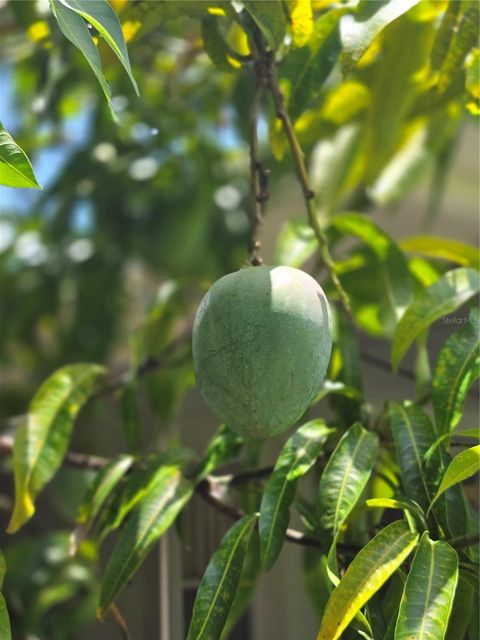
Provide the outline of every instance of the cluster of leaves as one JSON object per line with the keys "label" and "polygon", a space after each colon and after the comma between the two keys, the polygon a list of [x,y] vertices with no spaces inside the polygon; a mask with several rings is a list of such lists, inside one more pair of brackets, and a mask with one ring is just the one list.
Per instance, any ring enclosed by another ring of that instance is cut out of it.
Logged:
{"label": "cluster of leaves", "polygon": [[[176,214],[156,223],[147,218],[136,250],[155,268],[184,275],[179,286],[164,287],[155,306],[132,337],[133,373],[120,381],[126,453],[97,465],[98,470],[78,510],[73,545],[80,554],[86,537],[97,549],[110,534],[118,535],[98,595],[98,615],[103,616],[151,550],[196,493],[203,494],[223,480],[212,473],[238,457],[245,443],[222,426],[200,460],[178,445],[146,456],[138,416],[139,388],[145,379],[155,380],[163,398],[170,386],[173,405],[192,382],[188,350],[175,344],[175,322],[190,315],[186,275],[201,289],[201,280],[235,263],[240,236],[218,249],[196,274],[214,237],[212,221],[203,211],[221,180],[232,175],[234,163],[221,170],[225,150],[199,129],[213,119],[210,112],[200,124],[194,120],[203,101],[214,111],[223,100],[237,110],[236,134],[245,137],[251,78],[258,42],[278,60],[278,80],[293,127],[285,132],[270,105],[265,105],[272,155],[289,171],[289,144],[311,152],[311,178],[317,213],[325,219],[325,236],[334,258],[335,272],[351,303],[351,316],[335,305],[335,341],[328,377],[309,411],[318,411],[327,399],[336,413],[332,421],[309,420],[286,441],[274,467],[248,512],[230,511],[237,519],[211,559],[198,590],[188,634],[190,640],[225,636],[253,595],[256,574],[273,566],[287,538],[308,541],[306,580],[320,621],[319,640],[355,637],[381,639],[478,638],[478,532],[475,515],[459,484],[480,469],[480,446],[472,446],[451,458],[451,436],[478,439],[477,429],[457,430],[467,392],[479,373],[478,308],[469,308],[464,325],[447,339],[431,373],[427,345],[429,326],[474,299],[480,290],[477,250],[442,237],[416,236],[397,243],[368,216],[372,205],[392,205],[402,200],[425,170],[432,169],[431,211],[435,210],[464,108],[474,114],[478,109],[477,2],[395,0],[333,4],[327,1],[285,0],[230,2],[122,2],[51,0],[52,17],[69,42],[79,48],[101,85],[115,119],[118,115],[100,64],[109,65],[108,48],[119,60],[136,90],[124,38],[131,40],[137,66],[148,63],[150,51],[140,43],[154,42],[164,21],[188,14],[216,71],[199,54],[194,35],[180,57],[155,61],[163,72],[174,65],[179,88],[161,87],[190,108],[183,117],[167,98],[160,98],[161,116],[148,104],[149,86],[157,77],[146,73],[139,83],[147,97],[138,112],[160,128],[167,147],[184,135],[184,149],[164,160],[167,168],[154,178],[155,193],[140,194],[134,178],[120,189],[118,177],[127,171],[119,160],[99,161],[98,131],[114,141],[119,126],[121,155],[135,162],[144,159],[146,150],[126,137],[134,116],[114,124],[99,106],[92,123],[97,135],[71,158],[62,178],[49,187],[46,202],[53,203],[52,241],[64,234],[69,211],[86,190],[78,189],[81,179],[90,181],[97,209],[115,206],[117,218],[104,223],[103,233],[113,232],[119,254],[132,248],[125,238],[133,221],[129,208],[139,211],[155,206],[191,207],[179,223]],[[62,366],[40,386],[14,439],[15,506],[8,530],[13,534],[33,516],[36,499],[64,463],[78,411],[113,385],[103,366],[88,363]],[[364,395],[356,328],[391,342],[391,366],[396,371],[411,346],[416,343],[416,402],[387,402],[377,416]],[[278,239],[275,262],[299,267],[311,263],[319,247],[314,232],[299,220],[288,220]],[[3,127],[0,133],[1,182],[14,187],[39,186],[27,158]],[[90,352],[79,346],[84,337],[76,331],[88,314],[80,298],[70,346],[75,358],[100,359],[109,345],[89,340]],[[299,492],[300,480],[308,473],[316,478],[316,499],[307,501]],[[51,82],[49,112],[61,114],[62,82]],[[301,536],[288,530],[292,509],[299,511],[307,532]],[[7,639],[10,634],[6,608],[0,598],[0,629]],[[161,237],[166,256],[153,256],[151,239]],[[334,304],[338,299],[338,287],[327,278],[324,286]],[[179,228],[183,244],[169,255],[168,249]],[[118,281],[120,258],[105,260]],[[92,325],[101,311],[89,300]],[[151,372],[171,359],[175,362],[166,371]],[[16,263],[7,255],[6,270],[15,273]],[[202,198],[194,207],[189,186]],[[206,72],[214,79],[211,87],[203,87]],[[52,314],[59,307],[51,303],[42,309]],[[41,65],[51,59],[50,42]],[[19,21],[31,19],[16,7]],[[431,398],[432,416],[422,407]],[[99,280],[99,293],[104,298],[105,281]],[[103,261],[91,265],[95,277]]]}

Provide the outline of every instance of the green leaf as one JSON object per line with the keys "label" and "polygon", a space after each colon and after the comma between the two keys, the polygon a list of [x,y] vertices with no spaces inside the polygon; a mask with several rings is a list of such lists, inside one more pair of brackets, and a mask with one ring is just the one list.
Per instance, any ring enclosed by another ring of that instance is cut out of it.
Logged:
{"label": "green leaf", "polygon": [[285,36],[287,24],[286,19],[281,0],[245,0],[243,4],[245,8],[261,31],[271,49],[275,51],[283,42]]}
{"label": "green leaf", "polygon": [[11,630],[8,612],[7,606],[3,595],[0,592],[0,636],[1,640],[11,640]]}
{"label": "green leaf", "polygon": [[317,508],[321,544],[325,550],[331,549],[335,543],[342,526],[363,492],[373,469],[378,451],[378,436],[372,432],[368,432],[357,422],[344,434],[330,458],[321,477],[318,491]]}
{"label": "green leaf", "polygon": [[373,2],[369,0],[361,0],[358,5],[355,16],[349,15],[343,18],[341,25],[341,36],[343,47],[343,51],[341,59],[342,73],[347,73],[362,56],[380,32],[388,25],[420,1],[418,0],[384,0]]}
{"label": "green leaf", "polygon": [[283,545],[284,540],[290,517],[290,508],[295,495],[297,480],[306,473],[315,462],[322,449],[324,443],[333,430],[328,428],[322,420],[316,420],[307,423],[298,429],[289,439],[283,448],[263,492],[260,510],[259,528],[261,549],[261,561],[264,568],[269,569],[275,561]]}
{"label": "green leaf", "polygon": [[346,12],[346,8],[339,8],[327,12],[315,20],[312,34],[306,46],[295,49],[286,57],[285,64],[279,69],[281,84],[287,95],[288,101],[288,110],[293,123],[297,119],[308,105],[314,100],[333,68],[341,48],[339,32],[339,22],[342,15]]}
{"label": "green leaf", "polygon": [[278,238],[273,261],[274,265],[284,265],[299,268],[318,250],[318,243],[311,227],[298,220],[293,219],[285,222],[280,231]]}
{"label": "green leaf", "polygon": [[440,318],[454,311],[472,297],[477,294],[480,288],[480,280],[478,272],[470,268],[459,268],[448,272],[441,277],[429,287],[420,292],[411,303],[397,325],[393,338],[391,357],[392,366],[396,368],[408,350],[414,339],[434,322]]}
{"label": "green leaf", "polygon": [[459,453],[451,462],[445,472],[439,488],[432,502],[432,506],[443,493],[452,486],[465,480],[480,471],[480,445],[477,445]]}
{"label": "green leaf", "polygon": [[32,166],[27,156],[24,152],[16,143],[9,133],[0,122],[0,184],[8,187],[23,188],[30,188],[43,189],[38,183],[34,174]]}
{"label": "green leaf", "polygon": [[436,366],[432,386],[432,399],[437,429],[440,434],[451,431],[461,419],[465,398],[469,388],[480,375],[480,343],[478,333],[479,313],[476,309],[469,317],[464,326],[447,340],[441,351]]}
{"label": "green leaf", "polygon": [[464,640],[467,636],[468,625],[471,618],[472,609],[474,594],[474,590],[465,576],[463,571],[460,571],[452,609],[449,620],[446,637],[446,640]]}
{"label": "green leaf", "polygon": [[426,511],[430,503],[430,495],[429,484],[423,466],[424,456],[436,438],[433,426],[428,416],[419,406],[409,403],[399,404],[390,402],[389,411],[397,458],[401,473],[402,484],[406,495],[416,502]]}
{"label": "green leaf", "polygon": [[258,576],[261,570],[259,535],[254,530],[251,536],[243,564],[234,600],[232,604],[222,633],[221,640],[229,640],[229,635],[243,615],[251,602],[254,594]]}
{"label": "green leaf", "polygon": [[133,376],[124,386],[121,395],[122,429],[128,452],[132,454],[139,454],[141,449],[141,431],[138,400],[138,380]]}
{"label": "green leaf", "polygon": [[444,433],[438,437],[428,450],[424,457],[426,463],[429,460],[437,448],[444,442],[454,437],[456,438],[461,437],[480,439],[480,428],[473,428],[471,429],[465,429],[457,430],[450,432]]}
{"label": "green leaf", "polygon": [[155,483],[132,516],[123,530],[108,562],[102,582],[99,604],[98,614],[101,618],[130,578],[144,560],[157,540],[172,524],[180,511],[192,496],[193,486],[189,481],[183,479],[179,467],[172,465],[167,465],[162,468],[157,477]]}
{"label": "green leaf", "polygon": [[118,459],[106,464],[96,475],[86,492],[78,510],[77,518],[77,522],[81,524],[86,524],[94,519],[107,499],[130,468],[134,460],[133,456],[121,455]]}
{"label": "green leaf", "polygon": [[414,557],[410,571],[405,585],[395,630],[395,640],[434,640],[444,640],[449,618],[452,608],[455,590],[458,578],[458,558],[456,552],[444,541],[432,542],[425,531]]}
{"label": "green leaf", "polygon": [[458,16],[457,21],[453,30],[453,36],[450,42],[448,50],[440,69],[438,84],[438,89],[439,93],[444,93],[450,85],[453,79],[461,68],[465,59],[470,52],[477,45],[478,39],[478,25],[480,14],[478,2],[474,1],[472,2],[467,2],[465,11]]}
{"label": "green leaf", "polygon": [[128,53],[120,23],[116,14],[106,0],[62,0],[57,0],[69,9],[70,9],[93,25],[104,38],[120,61],[127,73],[137,95],[139,95],[139,91],[131,69]]}
{"label": "green leaf", "polygon": [[213,640],[220,637],[236,594],[244,560],[250,538],[256,519],[256,515],[248,515],[240,519],[227,533],[222,540],[220,545],[210,560],[199,587],[195,601],[187,640]]}
{"label": "green leaf", "polygon": [[407,498],[402,499],[384,498],[375,498],[366,500],[366,506],[369,508],[374,508],[389,509],[402,510],[415,517],[420,524],[426,529],[427,528],[424,514],[420,506],[414,501]]}
{"label": "green leaf", "polygon": [[162,475],[164,465],[182,465],[191,459],[191,453],[186,449],[180,448],[151,456],[147,459],[145,468],[134,469],[126,478],[124,484],[119,493],[101,514],[98,529],[98,537],[101,541],[111,532],[118,528],[137,505],[156,485],[158,480]]}
{"label": "green leaf", "polygon": [[325,610],[317,640],[337,640],[353,619],[356,614],[381,587],[410,554],[417,543],[418,536],[411,532],[407,524],[403,521],[398,521],[389,525],[378,533],[357,555],[348,567],[343,577],[330,596]]}
{"label": "green leaf", "polygon": [[112,105],[110,88],[103,74],[100,58],[97,48],[94,43],[84,19],[79,15],[65,6],[60,0],[50,0],[51,8],[60,29],[66,38],[81,51],[95,75],[102,89],[107,101],[112,117],[116,122],[117,118]]}
{"label": "green leaf", "polygon": [[452,38],[455,33],[455,29],[458,15],[463,3],[456,0],[449,0],[447,7],[436,33],[432,48],[431,57],[431,65],[434,70],[439,70],[447,54]]}
{"label": "green leaf", "polygon": [[8,527],[8,532],[14,533],[35,513],[34,500],[60,467],[68,447],[75,418],[91,394],[100,378],[104,373],[104,368],[94,364],[77,364],[64,367],[58,370],[44,382],[31,401],[26,423],[21,426],[16,434],[13,454],[15,482],[15,500],[14,511]]}
{"label": "green leaf", "polygon": [[383,281],[388,307],[386,320],[392,328],[410,302],[412,294],[412,283],[407,261],[397,244],[366,215],[351,213],[346,213],[332,217],[331,226],[345,235],[352,235],[358,238],[373,250],[380,264],[380,270]]}
{"label": "green leaf", "polygon": [[231,55],[230,49],[221,34],[219,27],[219,20],[218,16],[210,15],[202,19],[201,24],[201,31],[204,49],[208,56],[217,67],[225,71],[232,71],[241,66]]}
{"label": "green leaf", "polygon": [[243,446],[244,442],[242,437],[236,434],[224,425],[221,425],[212,439],[209,443],[204,457],[195,473],[195,477],[199,480],[203,478],[214,470],[237,458]]}
{"label": "green leaf", "polygon": [[421,236],[411,236],[400,241],[400,246],[403,251],[436,259],[440,259],[457,264],[461,266],[479,268],[480,258],[480,252],[473,246],[453,239],[431,236],[419,235]]}

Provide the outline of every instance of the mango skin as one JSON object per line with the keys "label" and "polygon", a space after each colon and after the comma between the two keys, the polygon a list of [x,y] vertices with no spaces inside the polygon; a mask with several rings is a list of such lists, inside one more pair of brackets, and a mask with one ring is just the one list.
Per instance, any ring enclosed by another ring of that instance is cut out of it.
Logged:
{"label": "mango skin", "polygon": [[291,427],[307,408],[321,387],[331,354],[331,317],[328,302],[319,284],[310,276],[301,270],[283,266],[278,267],[256,266],[239,270],[216,281],[206,294],[197,312],[193,329],[193,360],[196,379],[205,401],[214,414],[231,429],[240,435],[261,438],[271,437]]}

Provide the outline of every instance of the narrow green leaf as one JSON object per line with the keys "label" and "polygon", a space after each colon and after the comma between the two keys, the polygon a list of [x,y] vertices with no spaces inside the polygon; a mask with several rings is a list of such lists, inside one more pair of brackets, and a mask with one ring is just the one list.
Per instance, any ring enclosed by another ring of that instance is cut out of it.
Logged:
{"label": "narrow green leaf", "polygon": [[398,521],[389,525],[378,533],[357,555],[347,569],[345,574],[330,596],[325,610],[317,640],[337,640],[353,619],[356,614],[381,587],[410,554],[417,543],[418,536],[411,532],[407,524],[403,521]]}
{"label": "narrow green leaf", "polygon": [[219,467],[226,464],[234,459],[239,455],[244,443],[243,438],[239,436],[222,424],[208,445],[205,455],[194,476],[199,480],[207,475]]}
{"label": "narrow green leaf", "polygon": [[469,268],[459,268],[448,272],[441,277],[429,287],[420,292],[411,303],[397,325],[393,338],[391,357],[392,365],[396,368],[408,350],[414,339],[434,322],[443,316],[452,312],[472,297],[477,294],[480,288],[480,277],[476,270]]}
{"label": "narrow green leaf", "polygon": [[356,401],[358,403],[362,401],[362,393],[357,388],[346,385],[342,382],[325,380],[320,390],[312,403],[315,404],[327,396],[332,395],[338,395],[348,399]]}
{"label": "narrow green leaf", "polygon": [[101,618],[130,578],[145,559],[157,540],[172,524],[180,511],[191,497],[193,490],[193,485],[182,477],[179,467],[171,465],[163,467],[158,475],[155,483],[132,516],[123,530],[112,553],[104,574],[99,601],[98,614]]}
{"label": "narrow green leaf", "polygon": [[477,445],[459,453],[451,462],[445,472],[439,488],[432,502],[432,506],[442,494],[448,489],[454,485],[467,479],[480,471],[480,445]]}
{"label": "narrow green leaf", "polygon": [[341,23],[341,36],[343,47],[343,51],[341,60],[342,72],[347,73],[362,56],[380,32],[388,25],[420,1],[418,0],[385,0],[374,2],[370,0],[361,0],[358,4],[355,15],[349,15],[344,17]]}
{"label": "narrow green leaf", "polygon": [[478,332],[479,320],[479,314],[477,309],[471,313],[464,326],[447,340],[440,353],[435,370],[432,387],[432,399],[437,429],[440,434],[451,431],[461,419],[465,398],[469,388],[480,375],[480,344]]}
{"label": "narrow green leaf", "polygon": [[0,636],[1,640],[11,640],[11,630],[8,612],[7,606],[3,595],[0,592]]}
{"label": "narrow green leaf", "polygon": [[419,235],[406,238],[400,241],[400,246],[403,251],[436,259],[440,259],[457,264],[461,266],[479,268],[480,260],[480,252],[473,246],[453,239],[440,237]]}
{"label": "narrow green leaf", "polygon": [[299,268],[318,250],[318,243],[311,227],[299,220],[292,219],[287,221],[281,228],[278,238],[273,262],[277,265],[284,265]]}
{"label": "narrow green leaf", "polygon": [[245,0],[243,4],[245,8],[261,31],[271,49],[275,51],[283,42],[286,31],[287,23],[281,0]]}
{"label": "narrow green leaf", "polygon": [[134,460],[133,456],[123,455],[117,459],[105,465],[97,474],[88,488],[80,505],[77,516],[77,522],[81,524],[86,524],[95,518],[101,508],[109,496],[113,491],[131,466]]}
{"label": "narrow green leaf", "polygon": [[259,526],[262,566],[267,569],[273,565],[283,545],[285,534],[288,527],[290,516],[290,508],[295,495],[297,480],[307,472],[315,462],[322,449],[324,443],[333,430],[328,428],[322,420],[316,420],[307,423],[298,429],[294,435],[289,438],[278,458],[273,471],[265,487],[261,501]]}
{"label": "narrow green leaf", "polygon": [[462,7],[463,3],[456,0],[449,0],[446,10],[442,18],[434,39],[431,55],[431,65],[434,70],[439,70],[447,54],[452,38],[455,33],[455,28],[459,11]]}
{"label": "narrow green leaf", "polygon": [[327,12],[315,20],[312,34],[306,45],[290,52],[279,71],[282,86],[288,97],[288,108],[291,119],[295,122],[307,106],[314,100],[333,68],[341,49],[339,30],[339,22],[341,17],[348,10],[344,8],[339,8]]}
{"label": "narrow green leaf", "polygon": [[219,547],[210,560],[199,587],[195,601],[187,640],[212,640],[220,637],[236,593],[248,544],[256,519],[256,515],[248,515],[240,519],[225,535]]}
{"label": "narrow green leaf", "polygon": [[76,416],[91,394],[100,378],[104,373],[104,368],[94,364],[77,364],[64,367],[58,370],[44,382],[31,401],[26,423],[21,426],[16,434],[13,454],[15,482],[15,500],[14,511],[8,527],[8,532],[13,533],[21,527],[35,513],[34,500],[59,468],[69,445],[70,438]]}
{"label": "narrow green leaf", "polygon": [[50,0],[51,8],[60,29],[66,38],[81,51],[95,75],[102,89],[107,101],[113,119],[116,120],[117,118],[112,105],[110,88],[103,74],[100,58],[97,48],[94,43],[84,19],[79,15],[67,7],[59,0]]}
{"label": "narrow green leaf", "polygon": [[390,403],[389,411],[397,458],[401,473],[402,485],[407,496],[419,504],[425,512],[428,508],[430,503],[430,493],[429,486],[423,466],[424,456],[436,438],[433,426],[428,416],[419,406],[409,403],[400,404]]}
{"label": "narrow green leaf", "polygon": [[360,497],[370,477],[376,458],[378,450],[378,436],[372,432],[368,432],[357,422],[345,433],[332,454],[325,468],[320,481],[317,500],[317,511],[319,519],[319,528],[321,544],[326,551],[334,545],[339,534],[340,529]]}
{"label": "narrow green leaf", "polygon": [[366,215],[350,213],[333,216],[331,223],[333,227],[345,235],[352,235],[358,238],[373,250],[379,262],[388,307],[388,311],[385,320],[393,327],[411,301],[412,291],[412,283],[407,261],[404,255],[395,242]]}
{"label": "narrow green leaf", "polygon": [[458,70],[462,68],[462,64],[469,53],[477,44],[478,40],[478,26],[480,15],[480,9],[477,1],[464,3],[466,7],[465,11],[458,16],[453,32],[453,36],[450,42],[448,50],[440,69],[438,84],[438,90],[441,94],[445,92],[458,72]]}
{"label": "narrow green leaf", "polygon": [[34,174],[32,166],[27,156],[24,152],[16,143],[9,133],[0,122],[0,184],[8,187],[23,188],[33,188],[40,189],[42,188],[38,183]]}
{"label": "narrow green leaf", "polygon": [[453,603],[454,595],[458,578],[458,558],[456,552],[444,541],[433,542],[426,531],[422,537],[414,558],[405,586],[395,630],[395,640],[444,640]]}
{"label": "narrow green leaf", "polygon": [[93,25],[104,38],[120,61],[125,69],[129,77],[137,95],[139,95],[138,87],[133,75],[129,59],[128,53],[119,19],[106,0],[59,0],[64,6],[70,9]]}

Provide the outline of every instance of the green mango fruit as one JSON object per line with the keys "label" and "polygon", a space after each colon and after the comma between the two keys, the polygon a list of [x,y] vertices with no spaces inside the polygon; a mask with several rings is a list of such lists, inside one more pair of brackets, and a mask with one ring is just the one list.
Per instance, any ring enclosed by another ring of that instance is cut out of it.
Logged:
{"label": "green mango fruit", "polygon": [[206,403],[215,415],[231,429],[240,435],[261,438],[271,437],[291,427],[307,408],[319,390],[325,375],[331,352],[331,317],[328,302],[322,289],[313,278],[301,270],[283,266],[278,267],[256,266],[243,269],[223,277],[213,284],[205,296],[197,312],[193,330],[193,357],[196,379]]}

